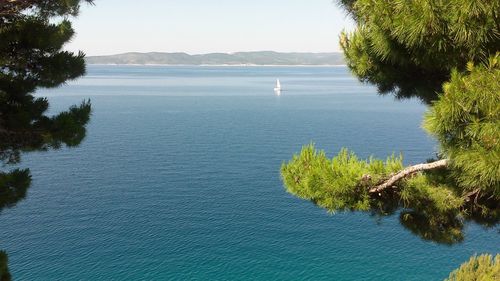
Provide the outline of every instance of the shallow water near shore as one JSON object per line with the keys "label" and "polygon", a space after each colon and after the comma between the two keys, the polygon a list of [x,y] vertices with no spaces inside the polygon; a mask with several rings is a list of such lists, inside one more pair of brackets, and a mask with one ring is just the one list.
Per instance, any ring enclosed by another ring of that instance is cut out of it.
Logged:
{"label": "shallow water near shore", "polygon": [[[332,215],[308,202],[286,193],[279,175],[280,165],[301,149],[302,145],[312,142],[332,156],[345,146],[353,150],[361,157],[372,155],[383,158],[392,153],[403,153],[406,164],[419,163],[436,155],[436,143],[419,128],[426,106],[416,100],[396,101],[391,96],[379,97],[374,87],[360,84],[344,67],[179,67],[157,66],[89,66],[87,76],[58,89],[40,91],[38,95],[49,97],[52,112],[58,112],[87,98],[92,100],[93,113],[86,140],[77,148],[24,154],[21,166],[31,168],[33,182],[26,199],[13,208],[1,211],[0,248],[8,251],[10,271],[16,280],[441,280],[475,253],[500,253],[499,227],[487,229],[475,224],[465,226],[465,242],[447,246],[421,240],[399,224],[397,215],[378,219],[363,213],[343,213]],[[279,98],[274,95],[273,87],[278,77],[284,90]]]}

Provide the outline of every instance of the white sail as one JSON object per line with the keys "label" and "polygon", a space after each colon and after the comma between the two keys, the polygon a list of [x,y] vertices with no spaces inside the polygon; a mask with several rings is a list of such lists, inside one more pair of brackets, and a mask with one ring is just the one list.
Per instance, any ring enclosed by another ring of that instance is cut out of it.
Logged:
{"label": "white sail", "polygon": [[277,96],[280,96],[281,92],[281,87],[279,79],[277,79],[275,88],[274,89],[275,92]]}
{"label": "white sail", "polygon": [[277,79],[276,84],[276,88],[275,86],[274,90],[276,94],[276,95],[280,96],[281,92],[281,87],[279,79]]}

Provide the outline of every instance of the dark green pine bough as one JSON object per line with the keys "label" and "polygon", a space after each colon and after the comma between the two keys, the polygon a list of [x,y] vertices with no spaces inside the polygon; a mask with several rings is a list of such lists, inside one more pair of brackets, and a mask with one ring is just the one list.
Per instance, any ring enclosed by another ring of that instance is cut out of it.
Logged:
{"label": "dark green pine bough", "polygon": [[[19,163],[21,152],[59,148],[64,145],[71,147],[79,144],[86,135],[85,127],[90,118],[91,106],[89,101],[84,101],[79,105],[71,107],[66,111],[53,116],[45,115],[49,105],[47,98],[35,97],[33,94],[37,88],[54,88],[81,76],[85,73],[84,53],[74,54],[61,49],[75,34],[67,17],[77,16],[81,2],[93,3],[87,0],[0,0],[0,166],[0,209],[11,207],[24,198],[31,182],[30,174],[28,169],[3,170],[9,164]],[[7,265],[7,254],[0,250],[0,281],[11,280]]]}
{"label": "dark green pine bough", "polygon": [[411,1],[381,0],[343,0],[342,4],[357,23],[356,31],[341,34],[340,40],[349,68],[361,81],[375,84],[381,94],[394,94],[397,98],[418,97],[430,106],[424,117],[423,128],[440,142],[439,158],[409,167],[403,167],[402,156],[393,155],[384,160],[372,158],[360,159],[351,151],[343,148],[339,154],[331,159],[311,144],[303,147],[302,151],[281,167],[281,175],[287,191],[301,198],[309,200],[330,211],[367,211],[377,215],[388,215],[398,212],[401,224],[423,239],[449,244],[463,241],[463,223],[469,219],[488,226],[496,225],[500,215],[500,0],[417,0]]}
{"label": "dark green pine bough", "polygon": [[[75,34],[67,17],[77,16],[81,0],[60,0],[56,1],[42,0],[1,0],[0,5],[0,157],[3,167],[8,164],[17,164],[20,160],[20,152],[27,151],[57,149],[63,145],[72,146],[78,145],[86,135],[85,126],[89,120],[91,109],[90,101],[85,101],[77,106],[72,106],[69,110],[53,116],[46,116],[49,105],[47,98],[35,97],[33,94],[37,88],[54,88],[81,76],[85,73],[84,53],[75,54],[62,50],[63,45]],[[12,171],[0,170],[0,209],[11,206],[24,197],[31,181],[29,171],[16,169]]]}

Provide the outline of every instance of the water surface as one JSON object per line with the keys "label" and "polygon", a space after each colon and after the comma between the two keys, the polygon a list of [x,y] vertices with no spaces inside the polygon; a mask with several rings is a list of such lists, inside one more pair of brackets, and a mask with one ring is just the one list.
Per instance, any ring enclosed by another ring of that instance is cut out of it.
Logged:
{"label": "water surface", "polygon": [[[0,214],[0,248],[8,250],[11,271],[16,280],[439,280],[475,253],[500,252],[498,228],[488,229],[472,224],[465,226],[465,242],[452,246],[445,246],[422,240],[400,226],[397,215],[377,220],[364,213],[347,213],[332,215],[308,202],[286,193],[279,176],[279,166],[311,141],[332,155],[346,145],[364,158],[372,154],[382,158],[393,152],[403,152],[406,164],[417,163],[434,156],[436,145],[419,127],[426,107],[415,100],[399,102],[390,97],[379,97],[373,87],[359,84],[344,67],[190,67],[90,66],[86,77],[55,90],[40,91],[39,95],[49,96],[52,113],[91,97],[94,110],[86,139],[79,148],[26,154],[21,166],[30,167],[34,181],[26,200]],[[285,88],[280,98],[273,95],[273,89],[277,77]]]}

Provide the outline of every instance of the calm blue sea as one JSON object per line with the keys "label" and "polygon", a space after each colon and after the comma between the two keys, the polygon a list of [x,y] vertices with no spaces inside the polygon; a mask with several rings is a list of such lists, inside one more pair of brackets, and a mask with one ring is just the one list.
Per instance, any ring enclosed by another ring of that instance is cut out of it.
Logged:
{"label": "calm blue sea", "polygon": [[[357,82],[344,67],[171,67],[149,66],[89,66],[87,76],[58,89],[37,93],[49,97],[53,114],[89,97],[94,109],[86,140],[78,148],[25,154],[21,165],[32,170],[33,184],[25,200],[0,214],[0,249],[8,250],[11,270],[15,280],[440,280],[475,253],[500,253],[499,228],[486,229],[474,224],[466,225],[464,243],[447,247],[422,240],[400,226],[397,215],[377,220],[365,213],[344,213],[332,215],[308,202],[286,193],[279,175],[280,164],[311,141],[332,155],[345,145],[365,158],[371,154],[382,158],[393,152],[403,152],[407,164],[420,162],[435,155],[436,143],[419,128],[426,107],[415,100],[397,101],[390,97],[377,96],[375,88]],[[277,77],[285,91],[277,98],[272,91]]]}

